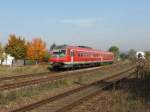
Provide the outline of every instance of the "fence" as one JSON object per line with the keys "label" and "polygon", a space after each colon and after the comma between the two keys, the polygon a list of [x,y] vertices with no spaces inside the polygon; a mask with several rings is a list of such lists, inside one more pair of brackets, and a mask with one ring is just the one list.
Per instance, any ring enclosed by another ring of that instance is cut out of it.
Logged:
{"label": "fence", "polygon": [[[10,61],[6,60],[5,59],[6,63],[5,65],[11,66],[17,67],[29,65],[43,64],[47,64],[48,63],[44,60],[40,61],[42,60],[37,60],[25,59],[22,59],[18,60],[13,60],[12,59],[11,64]],[[0,60],[0,65],[4,65],[4,64],[1,63],[5,61],[1,60]],[[7,63],[8,61],[9,63],[9,64]]]}

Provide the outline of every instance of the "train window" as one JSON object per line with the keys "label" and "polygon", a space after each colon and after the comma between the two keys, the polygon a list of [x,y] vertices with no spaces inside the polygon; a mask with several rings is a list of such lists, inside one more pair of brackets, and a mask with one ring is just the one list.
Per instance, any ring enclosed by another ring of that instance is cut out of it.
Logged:
{"label": "train window", "polygon": [[73,51],[71,51],[70,56],[74,56],[75,55]]}
{"label": "train window", "polygon": [[85,53],[83,53],[83,57],[85,57]]}
{"label": "train window", "polygon": [[83,55],[81,52],[80,54],[81,58]]}
{"label": "train window", "polygon": [[82,53],[80,51],[79,56],[82,57]]}
{"label": "train window", "polygon": [[90,57],[89,53],[87,53],[87,57]]}
{"label": "train window", "polygon": [[83,55],[85,54],[81,53],[81,57],[85,56]]}
{"label": "train window", "polygon": [[84,57],[84,53],[82,53],[82,57]]}
{"label": "train window", "polygon": [[93,59],[94,55],[93,52],[91,56]]}
{"label": "train window", "polygon": [[86,57],[88,57],[88,54],[86,52]]}
{"label": "train window", "polygon": [[80,52],[78,53],[78,57],[81,57],[82,56]]}
{"label": "train window", "polygon": [[66,50],[58,50],[53,52],[53,57],[59,57],[57,58],[61,57],[65,57],[66,55]]}
{"label": "train window", "polygon": [[83,58],[85,55],[83,52],[82,54]]}
{"label": "train window", "polygon": [[80,53],[78,53],[78,57],[80,57]]}

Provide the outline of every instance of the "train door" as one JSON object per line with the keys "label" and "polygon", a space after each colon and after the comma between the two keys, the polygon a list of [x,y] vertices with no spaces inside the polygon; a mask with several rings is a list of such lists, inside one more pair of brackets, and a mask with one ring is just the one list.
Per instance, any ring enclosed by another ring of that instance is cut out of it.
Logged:
{"label": "train door", "polygon": [[72,49],[70,53],[71,57],[71,64],[74,64],[74,51]]}

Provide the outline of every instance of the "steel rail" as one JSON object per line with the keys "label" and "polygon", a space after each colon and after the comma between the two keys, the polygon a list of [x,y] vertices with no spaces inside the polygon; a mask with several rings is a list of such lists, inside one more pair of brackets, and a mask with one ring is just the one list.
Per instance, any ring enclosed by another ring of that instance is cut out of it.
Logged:
{"label": "steel rail", "polygon": [[[104,68],[108,68],[108,66],[107,67],[102,66],[101,68],[100,67],[92,68],[77,70],[73,71],[69,71],[60,73],[56,73],[55,75],[49,75],[48,77],[44,78],[34,79],[25,81],[12,83],[3,85],[0,86],[0,91],[9,90],[15,89],[23,87],[29,86],[33,85],[32,86],[37,84],[46,83],[60,79],[67,77],[69,77],[75,75],[77,76],[82,74],[80,73],[84,73],[87,72]],[[109,66],[109,67],[113,67],[111,66]],[[39,75],[41,75],[40,73]]]}
{"label": "steel rail", "polygon": [[[132,71],[133,73],[133,69],[136,67],[134,66],[133,66],[128,69],[118,73],[113,76],[103,78],[98,81],[85,85],[75,89],[71,90],[55,96],[53,97],[47,98],[32,104],[27,105],[23,107],[10,111],[13,112],[24,112],[32,110],[38,107],[54,101],[58,100],[71,95],[75,93],[77,93],[90,87],[95,86],[96,86],[104,81],[110,80],[110,79],[118,77],[125,73]],[[108,85],[106,87],[106,85],[101,88],[100,90],[101,90],[109,86],[110,86],[110,84]],[[62,109],[66,110],[64,109],[69,107],[65,107],[63,108],[61,109],[63,110],[59,110],[62,112],[64,110]],[[115,79],[115,81],[122,80],[120,79]],[[127,77],[129,76],[125,76],[121,78]],[[114,80],[112,84],[111,82],[111,86],[114,82]]]}
{"label": "steel rail", "polygon": [[83,97],[78,100],[74,101],[74,102],[67,105],[61,108],[54,112],[67,112],[67,111],[72,109],[84,102],[94,97],[99,94],[101,94],[105,91],[102,91],[108,89],[108,88],[113,86],[114,82],[116,83],[117,82],[121,82],[121,81],[126,79],[126,78],[131,76],[134,74],[129,74],[129,75],[120,79],[114,81],[103,86],[97,90],[97,91]]}
{"label": "steel rail", "polygon": [[54,71],[46,72],[38,73],[30,74],[26,74],[18,75],[10,76],[2,77],[1,76],[0,81],[10,80],[17,79],[27,78],[31,77],[44,76],[50,75],[52,73],[58,74],[67,73],[79,71],[89,70],[93,70],[97,69],[95,70],[100,69],[107,68],[111,67],[118,66],[118,64],[113,64],[111,65],[107,65],[98,67],[90,68],[85,68],[77,70],[65,71],[66,72],[62,71],[58,72],[59,71],[55,72]]}

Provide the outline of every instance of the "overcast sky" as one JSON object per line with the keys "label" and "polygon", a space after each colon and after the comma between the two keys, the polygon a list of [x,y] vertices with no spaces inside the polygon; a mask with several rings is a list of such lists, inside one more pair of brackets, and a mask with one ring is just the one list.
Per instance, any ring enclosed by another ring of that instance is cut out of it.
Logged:
{"label": "overcast sky", "polygon": [[29,40],[35,37],[40,37],[44,39],[48,47],[54,42],[57,44],[82,45],[90,46],[98,49],[102,49],[106,50],[112,45],[118,46],[121,50],[126,51],[132,48],[138,50],[150,50],[150,0],[0,0],[0,42],[4,44],[5,42],[6,44],[9,34],[15,34],[18,36],[22,36]]}

